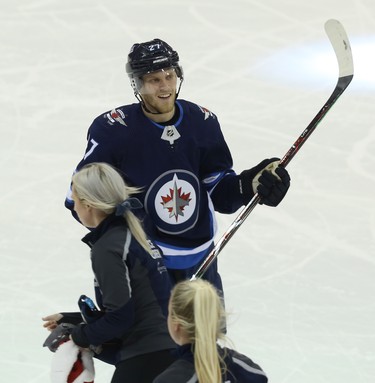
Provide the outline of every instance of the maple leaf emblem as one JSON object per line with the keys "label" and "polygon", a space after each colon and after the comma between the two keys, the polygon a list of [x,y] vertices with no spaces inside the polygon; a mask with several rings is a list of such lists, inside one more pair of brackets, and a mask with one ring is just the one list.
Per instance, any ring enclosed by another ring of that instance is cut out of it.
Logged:
{"label": "maple leaf emblem", "polygon": [[163,208],[167,209],[169,213],[169,218],[174,217],[178,222],[178,216],[184,216],[184,210],[185,206],[188,206],[191,199],[190,197],[190,193],[182,193],[182,187],[178,188],[176,181],[174,181],[173,189],[169,189],[170,193],[166,196],[162,196],[162,202]]}

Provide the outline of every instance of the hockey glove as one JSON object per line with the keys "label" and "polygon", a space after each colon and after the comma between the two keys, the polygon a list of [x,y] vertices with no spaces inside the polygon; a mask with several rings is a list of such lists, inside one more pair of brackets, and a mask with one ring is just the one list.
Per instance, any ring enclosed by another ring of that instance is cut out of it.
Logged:
{"label": "hockey glove", "polygon": [[278,158],[264,159],[260,164],[251,169],[243,171],[240,175],[240,189],[243,195],[244,204],[247,204],[251,199],[254,193],[258,193],[260,200],[260,204],[264,204],[270,206],[277,206],[282,200],[288,191],[290,184],[290,177],[286,169],[279,166],[280,161]]}
{"label": "hockey glove", "polygon": [[91,351],[81,349],[72,341],[70,340],[60,345],[53,357],[51,369],[51,383],[93,383],[95,375],[94,365]]}

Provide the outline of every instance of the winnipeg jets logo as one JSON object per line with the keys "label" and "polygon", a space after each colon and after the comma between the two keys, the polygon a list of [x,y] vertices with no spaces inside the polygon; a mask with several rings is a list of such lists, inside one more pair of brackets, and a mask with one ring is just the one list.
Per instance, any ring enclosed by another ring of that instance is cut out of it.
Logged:
{"label": "winnipeg jets logo", "polygon": [[165,209],[167,209],[169,213],[169,217],[174,217],[177,223],[179,216],[184,216],[184,208],[189,205],[190,200],[191,200],[190,196],[190,192],[188,193],[183,193],[182,188],[177,186],[177,177],[174,181],[173,187],[167,196],[162,196],[162,201],[161,203]]}
{"label": "winnipeg jets logo", "polygon": [[188,171],[180,169],[174,169],[161,174],[150,186],[145,196],[144,204],[147,212],[149,214],[160,231],[172,234],[177,234],[185,232],[195,225],[198,218],[198,214],[200,197],[199,181],[195,175]]}
{"label": "winnipeg jets logo", "polygon": [[210,117],[215,117],[215,116],[211,111],[204,107],[199,106],[199,107],[201,111],[204,115],[204,120],[206,120]]}

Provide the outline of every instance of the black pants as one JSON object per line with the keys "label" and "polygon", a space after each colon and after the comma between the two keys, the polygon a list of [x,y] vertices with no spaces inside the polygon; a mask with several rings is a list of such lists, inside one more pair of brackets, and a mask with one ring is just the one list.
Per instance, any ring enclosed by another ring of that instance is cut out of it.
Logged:
{"label": "black pants", "polygon": [[[217,269],[218,268],[217,263],[217,259],[215,259],[210,266],[203,275],[202,279],[209,281],[210,283],[214,285],[220,294],[220,295],[224,296],[223,292],[223,288],[222,281]],[[169,274],[173,287],[177,283],[184,280],[189,279],[192,277],[201,265],[199,262],[198,264],[188,269],[168,269]],[[208,250],[210,251],[212,247]]]}
{"label": "black pants", "polygon": [[[225,309],[224,295],[222,281],[217,269],[217,259],[215,259],[210,266],[203,275],[202,279],[209,281],[213,285],[215,286],[219,294],[223,300],[223,305]],[[184,280],[189,279],[193,276],[200,266],[199,264],[187,269],[168,269],[169,274],[173,287],[177,283]],[[226,320],[222,325],[222,331],[225,335],[227,331],[226,324]],[[211,251],[212,247],[208,250]]]}
{"label": "black pants", "polygon": [[116,369],[112,378],[111,383],[152,383],[155,378],[175,361],[176,357],[172,354],[171,350],[162,350],[156,352],[145,354],[122,361],[116,365]]}

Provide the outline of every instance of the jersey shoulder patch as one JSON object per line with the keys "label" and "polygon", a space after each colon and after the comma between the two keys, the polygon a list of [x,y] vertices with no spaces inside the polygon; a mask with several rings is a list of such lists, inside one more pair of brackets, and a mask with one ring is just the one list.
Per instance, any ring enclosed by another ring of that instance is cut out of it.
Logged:
{"label": "jersey shoulder patch", "polygon": [[188,113],[192,114],[195,118],[199,118],[199,116],[203,117],[204,120],[212,119],[217,120],[217,116],[211,111],[207,108],[199,105],[190,101],[189,101],[178,99],[177,102],[181,104],[184,109],[186,109],[187,113]]}
{"label": "jersey shoulder patch", "polygon": [[104,114],[103,115],[103,116],[106,121],[106,123],[112,126],[116,124],[116,123],[120,124],[124,126],[127,126],[126,119],[127,115],[125,114],[121,108],[115,108],[110,111]]}
{"label": "jersey shoulder patch", "polygon": [[208,109],[199,105],[198,106],[199,110],[200,110],[204,117],[204,120],[206,120],[210,118],[217,120],[216,119],[216,115]]}
{"label": "jersey shoulder patch", "polygon": [[131,124],[131,120],[137,119],[137,115],[141,107],[139,103],[134,103],[132,104],[124,105],[113,109],[104,113],[98,117],[106,126],[123,127],[129,127]]}

